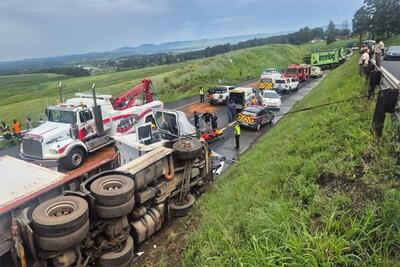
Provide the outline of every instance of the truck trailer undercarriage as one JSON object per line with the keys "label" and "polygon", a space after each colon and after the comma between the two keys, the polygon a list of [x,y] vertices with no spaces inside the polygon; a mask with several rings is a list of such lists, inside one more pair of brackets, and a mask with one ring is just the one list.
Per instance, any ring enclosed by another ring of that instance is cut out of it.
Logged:
{"label": "truck trailer undercarriage", "polygon": [[106,164],[99,168],[100,172],[94,175],[63,176],[36,190],[34,196],[21,201],[20,197],[0,204],[0,266],[82,266],[129,266],[134,257],[134,250],[145,240],[161,229],[165,222],[172,218],[186,215],[204,186],[212,181],[211,152],[206,143],[193,138],[187,137],[165,142],[165,144],[117,168],[112,163],[105,172]]}

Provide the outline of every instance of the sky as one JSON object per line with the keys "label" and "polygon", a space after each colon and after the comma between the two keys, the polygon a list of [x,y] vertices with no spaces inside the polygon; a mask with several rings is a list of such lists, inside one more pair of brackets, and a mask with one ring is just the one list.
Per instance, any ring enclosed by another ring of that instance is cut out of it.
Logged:
{"label": "sky", "polygon": [[126,46],[135,46],[145,43],[153,43],[157,44],[170,41],[191,40],[206,38],[214,38],[259,33],[273,33],[296,30],[305,26],[313,27],[327,25],[330,19],[339,24],[346,20],[351,21],[354,13],[362,4],[363,0],[202,0],[0,0],[0,61],[52,56],[81,53],[107,51]]}

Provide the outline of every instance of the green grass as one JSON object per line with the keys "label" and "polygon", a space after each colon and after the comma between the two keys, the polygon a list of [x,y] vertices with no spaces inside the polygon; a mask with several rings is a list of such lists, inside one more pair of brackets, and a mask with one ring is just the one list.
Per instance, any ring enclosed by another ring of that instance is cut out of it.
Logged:
{"label": "green grass", "polygon": [[[292,114],[283,119],[213,185],[212,189],[199,199],[188,223],[198,222],[198,227],[193,232],[183,257],[183,266],[393,266],[399,263],[400,233],[400,194],[398,190],[400,169],[397,163],[399,144],[393,139],[392,128],[399,127],[387,120],[384,137],[377,144],[370,131],[374,103],[363,99],[322,108],[317,110]],[[357,75],[357,58],[353,57],[351,61],[335,70],[294,109],[364,94],[362,79]]]}
{"label": "green grass", "polygon": [[[44,116],[45,107],[56,102],[58,98],[58,84],[61,79],[65,85],[65,96],[70,97],[77,92],[89,91],[92,83],[96,83],[98,92],[116,95],[139,83],[143,78],[151,78],[156,88],[157,97],[164,102],[168,102],[197,94],[199,85],[206,88],[217,85],[219,79],[228,84],[233,84],[245,80],[248,73],[253,77],[258,77],[261,71],[267,67],[273,66],[281,68],[290,63],[300,63],[305,52],[311,48],[324,46],[324,44],[316,44],[303,46],[283,45],[269,45],[235,51],[209,58],[194,60],[177,64],[101,74],[88,77],[73,78],[60,75],[46,74],[7,76],[0,77],[0,120],[11,121],[14,117],[24,121],[27,115],[36,120]],[[242,69],[242,75],[239,74]]]}

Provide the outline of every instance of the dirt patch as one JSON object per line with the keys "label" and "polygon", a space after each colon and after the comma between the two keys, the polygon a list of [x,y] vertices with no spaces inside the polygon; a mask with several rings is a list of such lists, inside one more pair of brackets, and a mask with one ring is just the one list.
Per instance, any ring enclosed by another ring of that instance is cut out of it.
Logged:
{"label": "dirt patch", "polygon": [[[345,193],[351,198],[352,202],[352,206],[351,208],[355,211],[361,210],[365,205],[369,201],[378,200],[382,198],[382,193],[379,189],[371,187],[364,183],[360,178],[350,179],[344,175],[340,176],[330,173],[323,173],[317,178],[317,182],[319,185],[327,190],[328,194],[332,195],[336,193]],[[362,171],[358,170],[359,174]]]}
{"label": "dirt patch", "polygon": [[189,118],[193,117],[193,112],[195,111],[199,114],[201,114],[208,111],[208,112],[213,113],[217,112],[219,107],[218,105],[210,105],[209,103],[205,102],[201,103],[197,102],[185,107],[179,108],[179,110],[183,111]]}

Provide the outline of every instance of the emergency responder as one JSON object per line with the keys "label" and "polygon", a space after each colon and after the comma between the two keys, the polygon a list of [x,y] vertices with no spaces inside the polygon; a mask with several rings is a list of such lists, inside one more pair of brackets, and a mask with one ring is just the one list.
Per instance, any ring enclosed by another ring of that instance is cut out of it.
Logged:
{"label": "emergency responder", "polygon": [[229,123],[234,121],[236,113],[236,107],[234,101],[230,99],[227,105],[228,113],[228,121]]}
{"label": "emergency responder", "polygon": [[208,111],[204,113],[203,112],[202,116],[201,116],[204,121],[204,125],[207,131],[211,130],[210,129],[210,124],[212,116],[212,114]]}
{"label": "emergency responder", "polygon": [[239,123],[235,123],[234,128],[235,143],[236,143],[235,149],[239,149],[240,145],[240,136],[241,132],[240,125]]}
{"label": "emergency responder", "polygon": [[11,129],[15,137],[20,138],[21,138],[21,123],[16,120],[18,119],[14,119],[12,125],[11,124]]}
{"label": "emergency responder", "polygon": [[213,113],[211,120],[212,129],[215,131],[218,127],[217,122],[218,118],[216,114],[217,113]]}
{"label": "emergency responder", "polygon": [[194,120],[194,126],[197,128],[195,129],[199,129],[200,125],[199,127],[199,116],[195,110],[194,112],[194,116],[193,114]]}
{"label": "emergency responder", "polygon": [[5,140],[9,141],[13,138],[12,137],[9,125],[4,121],[3,120],[0,124],[0,131],[2,134]]}
{"label": "emergency responder", "polygon": [[199,92],[200,101],[201,103],[204,102],[205,98],[204,95],[204,91],[203,87],[200,87]]}
{"label": "emergency responder", "polygon": [[257,96],[253,96],[251,100],[251,105],[258,105],[258,101],[256,97]]}

